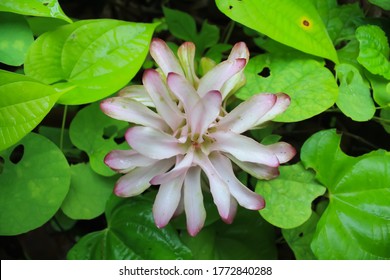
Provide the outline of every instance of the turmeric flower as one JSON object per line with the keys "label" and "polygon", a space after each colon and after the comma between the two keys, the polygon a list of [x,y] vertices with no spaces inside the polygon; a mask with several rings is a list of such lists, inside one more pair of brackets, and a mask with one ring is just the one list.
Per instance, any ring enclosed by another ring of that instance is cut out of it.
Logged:
{"label": "turmeric flower", "polygon": [[104,113],[113,118],[129,122],[135,125],[127,130],[125,137],[132,150],[115,150],[106,155],[105,162],[112,169],[125,174],[118,181],[115,187],[115,192],[118,196],[129,197],[140,194],[152,185],[160,185],[153,207],[153,213],[156,225],[160,228],[166,226],[172,217],[184,211],[186,216],[188,233],[194,237],[204,225],[206,214],[204,206],[201,182],[201,173],[205,174],[208,179],[208,185],[205,191],[210,191],[221,218],[229,224],[233,221],[238,204],[248,209],[257,210],[264,208],[265,203],[263,198],[246,187],[237,179],[233,171],[233,163],[258,179],[271,179],[278,175],[278,166],[295,156],[295,149],[289,144],[282,142],[265,146],[246,136],[240,135],[245,131],[268,122],[287,108],[291,100],[284,94],[258,94],[240,104],[230,112],[226,111],[223,105],[224,99],[233,93],[245,83],[243,70],[249,58],[249,53],[245,43],[237,43],[233,48],[228,58],[211,69],[201,79],[196,75],[194,62],[195,48],[193,43],[187,42],[180,46],[176,57],[163,40],[155,39],[151,42],[150,53],[160,68],[146,70],[143,75],[143,86],[131,86],[124,89],[118,97],[109,98],[100,104]]}

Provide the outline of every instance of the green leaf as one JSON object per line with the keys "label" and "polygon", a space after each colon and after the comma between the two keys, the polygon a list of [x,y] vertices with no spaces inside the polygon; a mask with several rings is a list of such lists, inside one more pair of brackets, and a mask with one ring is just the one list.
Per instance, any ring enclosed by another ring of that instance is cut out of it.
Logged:
{"label": "green leaf", "polygon": [[174,36],[185,41],[190,41],[195,43],[196,47],[197,54],[199,55],[203,53],[205,49],[213,46],[218,43],[219,39],[219,29],[217,26],[207,23],[207,21],[203,21],[200,31],[198,32],[195,20],[190,14],[177,10],[166,8],[168,7],[163,7],[163,10],[169,30]]}
{"label": "green leaf", "polygon": [[302,148],[301,157],[303,162],[307,168],[314,168],[317,178],[328,188],[329,196],[329,204],[319,222],[311,247],[315,255],[320,259],[390,259],[390,208],[389,204],[390,194],[390,154],[382,151],[373,152],[356,158],[345,155],[339,147],[340,138],[334,130],[325,130],[317,133],[308,139]]}
{"label": "green leaf", "polygon": [[373,96],[376,103],[383,107],[390,106],[390,81],[378,75],[374,75],[370,73],[366,73],[366,76],[370,82],[373,93]]}
{"label": "green leaf", "polygon": [[39,124],[51,109],[61,94],[49,86],[42,84],[31,78],[18,74],[0,70],[0,151],[5,149],[16,143]]}
{"label": "green leaf", "polygon": [[277,255],[275,240],[275,234],[274,227],[261,218],[256,211],[251,211],[239,208],[235,220],[230,226],[219,220],[219,221],[205,228],[195,237],[190,237],[187,233],[183,233],[181,237],[185,244],[190,248],[195,259],[203,260],[208,259],[237,260],[248,260],[271,259],[276,259]]}
{"label": "green leaf", "polygon": [[329,35],[333,42],[336,46],[350,39],[354,38],[356,28],[363,23],[364,16],[363,12],[359,6],[359,3],[340,5],[337,4],[337,0],[314,0],[317,10],[323,21],[325,25]]}
{"label": "green leaf", "polygon": [[303,0],[298,2],[293,0],[281,0],[277,1],[257,0],[248,0],[244,1],[236,0],[216,0],[217,7],[231,19],[268,36],[277,41],[307,53],[329,59],[338,64],[337,54],[321,18],[310,0]]}
{"label": "green leaf", "polygon": [[107,212],[107,216],[108,228],[98,232],[91,233],[83,237],[68,253],[68,259],[114,259],[118,260],[141,259],[151,260],[172,259],[187,259],[191,258],[191,254],[188,248],[179,240],[177,232],[169,225],[162,229],[158,229],[154,223],[152,212],[152,200],[144,196],[138,196],[130,199],[122,199],[114,205],[107,208],[113,208]]}
{"label": "green leaf", "polygon": [[61,19],[66,21],[70,23],[73,21],[65,15],[60,6],[57,0],[35,0],[31,1],[19,0],[8,0],[0,2],[0,11],[10,12],[18,14],[45,17],[49,17]]}
{"label": "green leaf", "polygon": [[66,159],[58,148],[51,142],[44,137],[36,134],[31,133],[19,142],[19,144],[0,153],[0,157],[4,162],[2,173],[0,175],[0,235],[14,235],[23,233],[34,229],[42,225],[46,222],[57,212],[69,189],[70,177],[69,166]]}
{"label": "green leaf", "polygon": [[25,64],[25,74],[48,84],[55,84],[55,87],[60,89],[67,87],[74,86],[75,88],[62,96],[58,102],[64,104],[84,104],[99,100],[115,92],[127,84],[135,75],[141,67],[147,54],[152,34],[156,24],[134,23],[109,19],[85,20],[59,27],[55,30],[44,34],[37,39],[31,47],[28,53]]}
{"label": "green leaf", "polygon": [[380,113],[381,122],[383,126],[386,131],[386,132],[390,134],[390,108],[385,108],[387,109],[382,109]]}
{"label": "green leaf", "polygon": [[41,35],[46,32],[55,30],[56,29],[61,26],[66,25],[67,23],[60,19],[54,18],[34,17],[27,17],[26,19],[35,37],[36,36],[37,37]]}
{"label": "green leaf", "polygon": [[371,119],[374,115],[376,110],[375,105],[372,99],[370,91],[370,87],[368,83],[364,80],[360,73],[358,69],[353,66],[349,64],[338,64],[335,68],[339,82],[340,82],[338,99],[336,103],[337,105],[344,114],[350,118],[355,121],[367,121]]}
{"label": "green leaf", "polygon": [[380,7],[385,10],[390,10],[390,2],[387,0],[367,0],[371,3]]}
{"label": "green leaf", "polygon": [[337,84],[331,72],[323,66],[323,63],[305,56],[296,56],[292,57],[287,54],[265,54],[254,57],[250,60],[244,72],[247,79],[246,85],[237,92],[237,97],[244,100],[250,98],[252,95],[264,92],[271,93],[283,92],[287,94],[291,97],[291,103],[288,109],[281,115],[274,120],[284,122],[294,122],[306,119],[316,115],[324,111],[333,105],[337,98],[338,90]]}
{"label": "green leaf", "polygon": [[27,51],[30,46],[34,40],[32,32],[27,22],[23,16],[18,15],[4,12],[0,12],[0,62],[10,65],[15,66],[19,66],[23,64],[26,56]]}
{"label": "green leaf", "polygon": [[282,234],[285,239],[290,247],[293,251],[296,259],[299,260],[316,260],[316,258],[310,247],[316,228],[316,226],[319,220],[319,216],[316,212],[312,212],[310,218],[306,222],[299,226],[295,228],[289,229],[282,229]]}
{"label": "green leaf", "polygon": [[266,202],[266,206],[263,210],[259,211],[262,217],[270,223],[278,227],[287,229],[297,227],[301,225],[310,218],[312,210],[312,201],[319,196],[324,194],[326,189],[315,181],[313,173],[304,169],[304,167],[300,164],[289,166],[282,166],[279,168],[280,172],[280,176],[273,180],[267,181],[258,181],[256,188],[256,192],[263,196]]}
{"label": "green leaf", "polygon": [[360,50],[359,55],[357,59],[359,63],[372,73],[380,75],[386,78],[386,79],[390,79],[390,68],[389,55],[390,51],[388,41],[386,36],[384,32],[380,27],[372,25],[366,25],[359,27],[356,31],[356,37],[360,44]]}
{"label": "green leaf", "polygon": [[79,219],[92,219],[104,213],[106,203],[112,192],[117,178],[113,177],[111,178],[103,177],[97,174],[90,168],[89,164],[82,163],[70,166],[71,172],[71,180],[70,189],[61,207],[62,211],[69,217],[76,220]]}
{"label": "green leaf", "polygon": [[[120,134],[124,129],[128,127],[128,123],[123,121],[118,121],[107,116],[101,111],[98,102],[87,106],[78,112],[71,124],[69,130],[70,138],[73,144],[79,149],[84,151],[88,154],[92,170],[101,175],[106,176],[111,176],[116,173],[104,164],[104,158],[109,152],[116,149],[119,150],[129,149],[128,144],[121,139],[125,133]],[[118,145],[115,141],[121,141],[124,142]]]}

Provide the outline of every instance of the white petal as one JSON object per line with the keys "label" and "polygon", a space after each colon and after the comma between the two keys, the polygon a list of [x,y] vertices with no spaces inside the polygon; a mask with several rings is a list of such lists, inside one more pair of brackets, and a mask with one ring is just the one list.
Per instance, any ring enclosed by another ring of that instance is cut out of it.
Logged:
{"label": "white petal", "polygon": [[155,222],[158,228],[165,227],[173,216],[179,204],[181,197],[181,191],[185,176],[185,172],[182,176],[178,177],[169,182],[162,184],[159,188],[153,207],[153,214]]}
{"label": "white petal", "polygon": [[243,42],[237,42],[233,47],[230,54],[229,55],[228,60],[231,60],[239,58],[244,58],[247,62],[249,59],[249,51],[245,43]]}
{"label": "white petal", "polygon": [[196,51],[194,43],[190,42],[185,42],[179,47],[178,52],[178,56],[180,63],[183,68],[186,77],[189,82],[196,88],[199,82],[199,78],[197,76],[195,72],[195,64],[194,66],[195,58],[195,53]]}
{"label": "white petal", "polygon": [[229,188],[230,192],[240,205],[248,209],[255,210],[259,210],[264,208],[265,204],[264,200],[261,196],[254,192],[249,189],[240,182],[236,177],[233,171],[232,165],[229,159],[222,155],[218,153],[214,153],[209,157],[212,163],[217,171],[221,176],[226,181]]}
{"label": "white petal", "polygon": [[166,131],[170,130],[166,122],[157,114],[144,105],[130,98],[126,97],[115,97],[104,100],[100,103],[100,107],[105,114],[115,119],[121,120],[145,126],[149,126],[161,130]]}
{"label": "white petal", "polygon": [[210,135],[215,141],[208,146],[209,151],[222,151],[231,154],[239,160],[268,165],[268,166],[275,167],[279,166],[279,161],[275,154],[271,151],[265,146],[248,137],[231,132],[225,131],[218,131],[211,134]]}
{"label": "white petal", "polygon": [[231,195],[230,200],[229,214],[227,218],[227,219],[222,218],[222,219],[225,223],[230,224],[232,223],[236,215],[237,211],[237,203],[236,199],[232,196]]}
{"label": "white petal", "polygon": [[143,166],[148,166],[155,163],[157,160],[146,157],[133,150],[114,150],[107,154],[104,160],[105,164],[109,166],[110,168],[114,170],[122,173],[126,173],[135,168]]}
{"label": "white petal", "polygon": [[193,167],[188,170],[184,183],[184,206],[186,215],[187,223],[187,227],[188,233],[192,236],[194,236],[200,231],[204,224],[206,216],[206,213],[203,202],[203,197],[201,187],[200,175],[201,169],[198,167]]}
{"label": "white petal", "polygon": [[182,103],[187,114],[191,111],[193,107],[197,104],[200,99],[200,98],[193,86],[182,76],[175,73],[169,73],[167,79],[167,83],[169,87],[171,90],[175,95]]}
{"label": "white petal", "polygon": [[166,85],[162,80],[160,74],[156,70],[152,69],[148,69],[144,71],[143,79],[143,83],[145,87],[153,101],[156,107],[157,111],[169,126],[175,131],[183,121],[183,117],[180,111],[177,106],[176,102],[173,101],[171,96]]}
{"label": "white petal", "polygon": [[277,167],[272,167],[262,164],[253,163],[249,162],[244,162],[239,160],[233,156],[228,154],[227,153],[227,157],[228,157],[243,170],[245,171],[254,177],[258,179],[262,179],[269,180],[279,176],[279,171]]}
{"label": "white petal", "polygon": [[238,72],[245,67],[246,61],[245,59],[240,58],[233,60],[227,60],[220,63],[212,69],[205,74],[200,80],[199,85],[197,91],[201,97],[211,90],[216,90],[220,91],[225,82]]}
{"label": "white petal", "polygon": [[291,101],[289,96],[283,93],[278,93],[277,95],[276,93],[277,99],[272,109],[267,112],[264,116],[257,121],[256,125],[260,125],[275,118],[278,115],[282,113],[287,109],[290,104]]}
{"label": "white petal", "polygon": [[148,107],[155,107],[155,105],[143,85],[131,85],[124,88],[118,92],[118,96],[123,97],[127,97],[139,102]]}
{"label": "white petal", "polygon": [[289,161],[290,160],[295,156],[296,152],[295,148],[289,144],[284,142],[280,142],[273,144],[265,146],[274,153],[277,157],[280,163],[284,163]]}
{"label": "white petal", "polygon": [[175,156],[179,154],[184,154],[186,151],[184,144],[179,143],[177,139],[170,135],[156,129],[148,127],[143,127],[137,126],[128,129],[125,135],[126,140],[132,148],[141,154],[147,157],[154,159],[162,159],[169,158]]}
{"label": "white petal", "polygon": [[194,158],[194,161],[200,166],[207,176],[209,181],[211,194],[212,194],[214,203],[217,207],[219,214],[223,220],[229,220],[231,213],[230,209],[231,203],[231,197],[229,189],[225,181],[221,177],[210,161],[209,158],[202,153],[197,153]]}
{"label": "white petal", "polygon": [[211,123],[215,121],[219,114],[221,110],[222,97],[219,91],[210,91],[203,97],[197,103],[190,112],[189,121],[191,128],[192,139],[195,140],[194,137],[197,138],[205,133]]}
{"label": "white petal", "polygon": [[155,176],[162,173],[166,172],[174,163],[174,159],[169,159],[165,160],[161,160],[150,166],[140,167],[134,169],[119,179],[116,184],[114,191],[115,194],[122,197],[128,197],[135,196],[140,194],[150,187],[149,181]]}
{"label": "white petal", "polygon": [[250,129],[255,126],[259,119],[265,115],[274,105],[277,99],[275,95],[269,94],[260,94],[254,96],[240,104],[229,113],[225,117],[221,119],[217,126],[218,130],[222,130],[231,131],[240,134]]}
{"label": "white petal", "polygon": [[156,38],[154,38],[151,43],[150,48],[150,53],[153,58],[162,70],[166,77],[170,72],[172,72],[177,73],[183,76],[184,76],[184,74],[178,60],[177,59],[172,51],[169,47],[163,40]]}
{"label": "white petal", "polygon": [[158,175],[152,179],[150,183],[154,185],[163,184],[167,183],[172,180],[176,178],[181,176],[181,175],[186,173],[187,171],[191,166],[193,162],[193,152],[189,152],[178,162],[177,163],[173,169],[166,173]]}

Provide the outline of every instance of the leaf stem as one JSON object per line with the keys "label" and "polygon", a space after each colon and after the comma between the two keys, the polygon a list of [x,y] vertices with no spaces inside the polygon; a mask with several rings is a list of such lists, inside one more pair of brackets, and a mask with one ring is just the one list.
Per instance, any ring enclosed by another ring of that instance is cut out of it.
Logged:
{"label": "leaf stem", "polygon": [[223,43],[226,43],[224,44],[228,43],[228,42],[230,38],[232,33],[235,26],[235,22],[234,21],[230,21],[230,23],[228,25],[225,37],[223,41]]}
{"label": "leaf stem", "polygon": [[67,114],[68,109],[68,105],[65,105],[64,108],[63,116],[62,121],[61,127],[60,140],[60,150],[63,151],[64,134],[65,127]]}

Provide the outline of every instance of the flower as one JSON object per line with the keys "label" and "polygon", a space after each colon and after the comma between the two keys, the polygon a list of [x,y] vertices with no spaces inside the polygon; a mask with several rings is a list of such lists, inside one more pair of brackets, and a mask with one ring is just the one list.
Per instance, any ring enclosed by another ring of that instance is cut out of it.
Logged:
{"label": "flower", "polygon": [[125,137],[132,150],[115,150],[106,155],[105,162],[112,169],[125,174],[118,180],[114,191],[118,196],[129,197],[140,194],[152,185],[160,185],[153,207],[153,214],[156,225],[160,228],[166,226],[173,216],[185,211],[188,233],[194,237],[203,226],[206,218],[201,183],[201,172],[207,176],[211,194],[223,221],[232,223],[238,204],[248,209],[259,210],[265,207],[264,199],[241,183],[234,174],[232,162],[253,176],[259,179],[270,179],[279,175],[278,166],[290,160],[295,154],[295,149],[285,141],[265,146],[241,133],[270,121],[288,107],[290,100],[286,94],[258,94],[243,102],[228,113],[223,106],[223,101],[245,83],[243,70],[249,58],[249,52],[244,42],[237,43],[233,48],[228,58],[211,69],[201,79],[195,74],[195,47],[193,43],[187,42],[180,46],[176,57],[163,40],[153,39],[149,52],[160,68],[146,70],[143,75],[143,85],[130,86],[121,91],[118,97],[109,98],[101,103],[101,110],[110,117],[136,124],[127,130]]}

